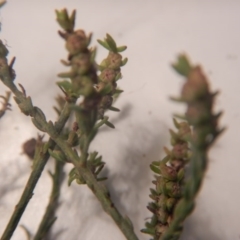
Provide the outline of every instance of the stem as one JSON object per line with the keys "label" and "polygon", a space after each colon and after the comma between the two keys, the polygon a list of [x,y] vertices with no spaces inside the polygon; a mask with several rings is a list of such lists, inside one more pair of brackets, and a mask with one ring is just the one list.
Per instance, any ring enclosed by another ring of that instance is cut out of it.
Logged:
{"label": "stem", "polygon": [[[54,141],[50,138],[47,143],[48,147],[45,151],[38,155],[37,156],[35,160],[34,158],[34,165],[31,173],[24,190],[21,197],[19,201],[15,207],[14,211],[7,225],[1,238],[1,240],[8,240],[10,239],[18,224],[25,209],[33,194],[33,191],[50,156],[48,152],[48,149],[54,149],[55,145],[56,145]],[[70,115],[71,111],[68,103],[66,103],[62,112],[55,126],[56,126],[56,130],[59,134],[61,132]],[[19,92],[15,86],[15,84],[14,87],[10,88],[16,96],[19,96]],[[14,84],[9,85],[11,86]]]}
{"label": "stem", "polygon": [[129,219],[123,217],[116,208],[111,200],[110,195],[108,191],[105,186],[98,182],[95,177],[89,169],[80,163],[80,159],[68,145],[59,137],[55,137],[51,135],[53,139],[71,161],[72,161],[80,176],[82,176],[86,182],[86,183],[100,202],[105,212],[110,215],[124,235],[125,235],[126,239],[131,240],[136,240],[138,239],[135,233],[134,232],[133,227]]}
{"label": "stem", "polygon": [[44,238],[47,234],[49,230],[54,223],[57,218],[57,217],[54,216],[56,210],[58,206],[58,200],[60,195],[60,191],[62,180],[64,163],[61,162],[57,160],[55,160],[55,172],[54,174],[50,173],[50,175],[53,181],[53,184],[49,202],[44,215],[38,229],[36,234],[33,240],[40,240]]}

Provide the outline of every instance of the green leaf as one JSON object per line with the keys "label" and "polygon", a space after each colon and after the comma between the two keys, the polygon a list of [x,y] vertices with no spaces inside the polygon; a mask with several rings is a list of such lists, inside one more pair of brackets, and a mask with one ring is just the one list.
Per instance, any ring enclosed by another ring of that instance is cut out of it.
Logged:
{"label": "green leaf", "polygon": [[65,157],[63,153],[59,150],[55,150],[53,151],[50,149],[48,149],[48,151],[51,157],[52,157],[57,160],[61,162],[65,162],[63,163],[67,162],[65,161]]}
{"label": "green leaf", "polygon": [[116,108],[112,106],[108,108],[109,110],[117,112],[120,112],[120,109]]}
{"label": "green leaf", "polygon": [[151,163],[150,168],[154,173],[161,174],[161,172],[159,168],[152,164]]}
{"label": "green leaf", "polygon": [[153,161],[151,164],[155,166],[159,167],[160,163],[159,161]]}
{"label": "green leaf", "polygon": [[64,73],[59,73],[57,76],[61,78],[73,78],[76,74],[73,72],[66,72]]}
{"label": "green leaf", "polygon": [[115,81],[117,81],[122,78],[122,75],[120,71],[116,76],[115,79]]}
{"label": "green leaf", "polygon": [[141,229],[141,231],[142,233],[149,234],[153,236],[155,235],[155,229],[151,228],[153,229]]}
{"label": "green leaf", "polygon": [[97,154],[98,156],[98,152],[94,151],[95,152],[90,153],[89,160],[87,161],[94,162],[96,159]]}
{"label": "green leaf", "polygon": [[124,91],[120,89],[116,89],[114,93],[115,94],[119,94],[123,92],[124,92]]}
{"label": "green leaf", "polygon": [[101,164],[98,168],[94,173],[96,176],[100,173],[103,168],[105,164],[106,163],[101,163]]}
{"label": "green leaf", "polygon": [[97,49],[96,51],[96,47],[95,47],[91,50],[91,54],[90,61],[92,63],[94,63],[96,55]]}
{"label": "green leaf", "polygon": [[122,52],[126,50],[127,48],[127,46],[119,46],[121,47],[117,47],[117,52]]}
{"label": "green leaf", "polygon": [[57,82],[57,84],[60,88],[64,89],[64,91],[68,92],[66,93],[72,92],[73,88],[72,85],[73,84],[68,81],[66,79],[65,81]]}
{"label": "green leaf", "polygon": [[103,181],[109,179],[106,177],[100,177],[102,178],[97,178],[97,181]]}
{"label": "green leaf", "polygon": [[110,46],[109,48],[108,43],[99,39],[96,41],[105,48],[110,51],[111,51]]}
{"label": "green leaf", "polygon": [[69,173],[68,186],[70,186],[72,182],[76,179],[77,176],[75,172],[75,166],[74,169],[73,167]]}
{"label": "green leaf", "polygon": [[92,32],[91,34],[90,32],[87,38],[87,47],[91,42],[92,36]]}
{"label": "green leaf", "polygon": [[102,156],[97,157],[99,158],[94,159],[93,163],[95,166],[99,165],[102,161]]}
{"label": "green leaf", "polygon": [[46,121],[46,119],[45,115],[41,109],[37,107],[34,107],[35,114],[35,118],[39,118],[44,121]]}
{"label": "green leaf", "polygon": [[122,60],[121,65],[122,66],[126,65],[127,61],[128,63],[128,58],[126,58]]}
{"label": "green leaf", "polygon": [[111,122],[107,121],[105,123],[108,127],[112,128],[116,128],[115,127]]}
{"label": "green leaf", "polygon": [[110,51],[117,52],[117,48],[115,40],[108,34],[107,33],[107,38],[106,36],[105,40],[110,48],[112,50]]}
{"label": "green leaf", "polygon": [[45,128],[35,119],[33,118],[31,119],[36,128],[40,130],[41,131],[45,132]]}
{"label": "green leaf", "polygon": [[180,55],[178,58],[177,62],[173,64],[172,65],[172,66],[179,74],[183,76],[188,77],[189,73],[191,72],[192,68],[189,61],[185,55]]}
{"label": "green leaf", "polygon": [[71,26],[71,30],[73,31],[74,30],[76,15],[76,10],[74,9],[69,19]]}

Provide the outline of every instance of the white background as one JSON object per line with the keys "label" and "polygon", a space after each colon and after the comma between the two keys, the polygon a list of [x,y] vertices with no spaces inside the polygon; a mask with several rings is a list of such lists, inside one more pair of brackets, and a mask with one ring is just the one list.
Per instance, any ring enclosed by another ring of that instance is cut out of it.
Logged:
{"label": "white background", "polygon": [[[110,33],[119,45],[128,45],[128,50],[122,54],[130,59],[123,69],[124,78],[118,83],[124,92],[115,106],[121,109],[120,113],[109,114],[116,127],[115,131],[104,127],[90,148],[99,151],[107,165],[108,185],[117,207],[131,218],[140,239],[150,239],[138,231],[144,227],[144,220],[152,214],[145,208],[149,200],[148,194],[153,177],[148,167],[150,163],[164,156],[163,145],[169,146],[168,128],[173,127],[171,120],[173,113],[183,113],[184,107],[169,100],[169,96],[177,96],[184,80],[170,68],[170,63],[174,62],[179,53],[187,53],[194,64],[200,63],[211,82],[212,89],[221,91],[216,104],[216,109],[225,109],[221,124],[227,126],[227,130],[211,150],[209,166],[203,186],[199,195],[195,211],[187,221],[183,239],[188,240],[209,239],[213,240],[240,239],[240,209],[239,205],[240,189],[240,105],[240,58],[240,1],[228,0],[197,1],[183,0],[135,0],[121,1],[113,0],[65,1],[61,0],[43,1],[9,0],[8,4],[1,10],[0,17],[2,25],[1,37],[10,49],[9,57],[17,56],[15,67],[17,75],[16,82],[23,85],[35,104],[44,111],[48,119],[55,120],[56,116],[52,108],[54,96],[61,91],[56,87],[57,73],[68,70],[60,64],[59,60],[67,57],[63,41],[57,34],[58,26],[55,20],[54,10],[66,7],[70,10],[77,8],[76,28],[83,28],[87,33],[94,32],[92,45],[96,45],[96,39],[103,39],[106,33]],[[0,123],[0,232],[2,232],[24,187],[31,169],[31,164],[25,155],[21,155],[21,144],[38,133],[27,116],[22,115],[12,99],[13,111],[6,114]],[[54,239],[65,240],[80,240],[124,239],[123,235],[103,211],[100,205],[86,186],[80,186],[74,183],[69,189],[64,182],[61,197],[61,205],[57,214],[59,218],[53,228]],[[48,174],[44,173],[20,223],[26,226],[33,234],[36,230],[48,200],[51,183]],[[23,230],[18,227],[12,239],[17,240],[26,239]],[[108,53],[99,46],[97,60],[101,61]],[[1,84],[0,93],[4,93],[6,88]],[[46,168],[51,169],[51,163]]]}

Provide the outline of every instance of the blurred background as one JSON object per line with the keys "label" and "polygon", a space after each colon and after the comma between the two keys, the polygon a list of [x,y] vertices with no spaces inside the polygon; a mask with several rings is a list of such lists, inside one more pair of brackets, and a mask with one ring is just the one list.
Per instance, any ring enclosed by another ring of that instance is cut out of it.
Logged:
{"label": "blurred background", "polygon": [[[10,0],[0,11],[1,38],[10,50],[9,58],[16,56],[15,68],[17,76],[15,81],[23,85],[35,104],[43,110],[49,120],[56,120],[56,115],[52,107],[55,103],[54,98],[60,91],[55,84],[58,72],[67,71],[67,68],[61,65],[60,60],[67,58],[63,40],[57,34],[59,28],[55,20],[55,9],[61,9],[65,7],[70,11],[77,9],[76,27],[94,33],[91,46],[97,45],[96,39],[103,39],[106,33],[110,33],[119,45],[127,45],[128,49],[122,54],[130,60],[122,70],[123,78],[118,84],[124,91],[115,105],[121,112],[108,114],[116,129],[103,128],[91,146],[92,150],[99,151],[107,165],[105,172],[109,178],[106,183],[118,208],[131,218],[140,239],[150,239],[139,232],[144,227],[144,223],[151,214],[145,207],[149,201],[149,190],[153,176],[149,169],[150,162],[161,159],[164,155],[162,146],[169,146],[168,128],[173,128],[172,119],[173,113],[184,113],[184,106],[170,101],[169,96],[178,96],[183,79],[173,71],[170,65],[180,53],[186,53],[194,64],[201,64],[211,83],[212,90],[221,90],[216,102],[216,110],[223,109],[224,115],[221,120],[221,126],[227,126],[227,130],[216,143],[210,154],[209,166],[203,186],[197,200],[197,206],[194,212],[186,222],[182,239],[187,240],[209,239],[213,240],[240,239],[240,209],[239,205],[240,189],[240,127],[240,93],[240,0],[194,0],[130,0],[126,1],[108,0],[82,0],[22,1]],[[29,139],[37,136],[37,130],[33,127],[30,119],[22,114],[12,99],[12,111],[7,112],[0,122],[0,232],[2,233],[22,192],[31,169],[31,162],[22,152],[22,144]],[[123,235],[103,211],[99,203],[87,187],[73,183],[70,188],[65,181],[61,194],[61,204],[57,213],[58,219],[52,229],[52,239],[85,240],[124,240]],[[51,187],[51,180],[45,171],[23,216],[20,223],[29,229],[30,233],[35,233],[48,201]],[[12,240],[20,240],[27,239],[24,232],[19,226],[13,235]],[[98,63],[106,56],[107,52],[98,45],[97,59]],[[6,89],[1,83],[0,94],[4,94]],[[51,169],[54,164],[50,161],[45,170]],[[72,166],[66,166],[67,173]]]}

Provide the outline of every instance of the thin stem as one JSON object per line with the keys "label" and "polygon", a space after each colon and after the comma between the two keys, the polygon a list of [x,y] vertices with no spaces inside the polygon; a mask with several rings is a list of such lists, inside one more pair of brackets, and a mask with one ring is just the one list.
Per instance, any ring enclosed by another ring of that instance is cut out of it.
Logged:
{"label": "thin stem", "polygon": [[95,177],[89,169],[81,164],[79,158],[73,150],[59,137],[50,136],[53,138],[53,139],[71,161],[72,161],[80,176],[82,176],[86,182],[88,186],[92,191],[100,202],[105,212],[110,215],[120,229],[128,240],[136,240],[138,239],[135,233],[134,232],[133,227],[129,219],[122,216],[112,202],[108,191],[105,186],[97,181]]}
{"label": "thin stem", "polygon": [[[36,159],[34,159],[34,165],[31,173],[24,190],[21,197],[19,201],[15,207],[14,211],[7,225],[1,238],[1,240],[8,240],[10,239],[18,224],[28,203],[33,195],[33,191],[50,156],[48,152],[48,149],[54,149],[55,145],[56,145],[54,141],[50,138],[49,139],[47,143],[48,147],[45,151],[40,154],[37,155]],[[70,115],[71,111],[71,110],[68,103],[66,103],[62,112],[55,126],[56,126],[56,130],[59,134],[61,132]],[[14,93],[17,97],[19,94],[19,92],[16,87],[14,88],[10,88]]]}
{"label": "thin stem", "polygon": [[53,184],[49,202],[44,215],[37,231],[33,240],[41,240],[48,234],[49,230],[57,218],[56,216],[55,218],[55,212],[58,206],[58,201],[60,194],[61,182],[62,184],[63,171],[64,163],[57,160],[55,160],[55,170],[54,174],[50,173],[50,175],[53,181]]}

